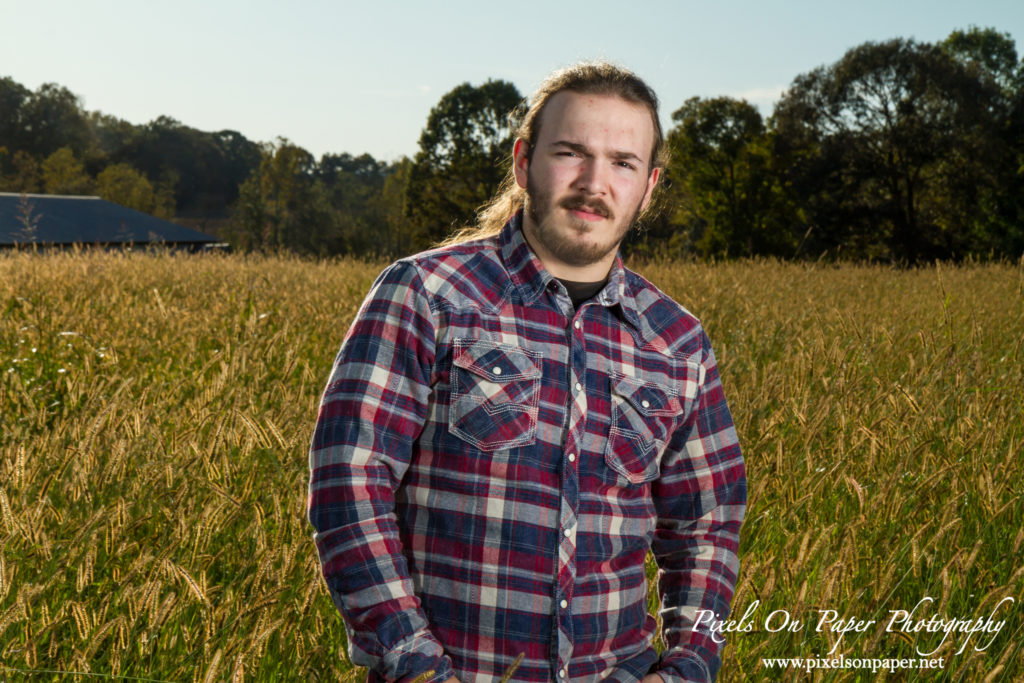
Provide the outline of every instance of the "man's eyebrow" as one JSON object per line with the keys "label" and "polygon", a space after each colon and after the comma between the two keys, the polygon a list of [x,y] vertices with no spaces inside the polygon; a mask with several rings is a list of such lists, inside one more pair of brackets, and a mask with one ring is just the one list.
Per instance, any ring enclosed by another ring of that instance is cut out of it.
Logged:
{"label": "man's eyebrow", "polygon": [[[551,146],[568,148],[573,151],[583,154],[592,155],[591,151],[586,145],[568,140],[558,140],[551,143]],[[645,161],[633,152],[625,151],[614,151],[609,155],[618,160],[630,160],[641,164]]]}

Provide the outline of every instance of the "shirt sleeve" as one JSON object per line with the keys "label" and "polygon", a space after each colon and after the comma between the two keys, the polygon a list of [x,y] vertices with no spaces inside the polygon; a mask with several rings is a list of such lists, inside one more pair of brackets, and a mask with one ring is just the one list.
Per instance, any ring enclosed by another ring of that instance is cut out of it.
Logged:
{"label": "shirt sleeve", "polygon": [[658,581],[666,649],[656,670],[669,683],[684,681],[713,682],[720,666],[721,634],[711,635],[706,618],[695,628],[701,610],[709,610],[718,620],[728,617],[738,571],[739,532],[745,510],[747,493],[745,468],[734,424],[724,396],[713,353],[707,336],[702,333],[697,392],[692,411],[671,441],[663,457],[661,475],[652,487],[658,522],[651,548],[659,567]]}
{"label": "shirt sleeve", "polygon": [[308,512],[326,584],[345,622],[351,659],[356,665],[368,667],[387,681],[411,681],[433,670],[421,683],[435,683],[454,675],[452,664],[432,632],[413,588],[395,517],[395,493],[410,463],[414,443],[420,433],[427,414],[435,347],[433,315],[416,265],[399,260],[379,275],[343,342],[322,398],[311,446]]}

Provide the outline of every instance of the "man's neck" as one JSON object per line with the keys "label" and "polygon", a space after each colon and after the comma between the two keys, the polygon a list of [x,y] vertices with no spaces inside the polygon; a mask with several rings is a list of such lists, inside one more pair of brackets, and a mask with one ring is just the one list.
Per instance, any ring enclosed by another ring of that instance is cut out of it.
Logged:
{"label": "man's neck", "polygon": [[605,286],[606,280],[590,282],[580,282],[567,280],[563,278],[557,278],[566,289],[574,308],[578,310],[582,304],[589,300],[599,293]]}

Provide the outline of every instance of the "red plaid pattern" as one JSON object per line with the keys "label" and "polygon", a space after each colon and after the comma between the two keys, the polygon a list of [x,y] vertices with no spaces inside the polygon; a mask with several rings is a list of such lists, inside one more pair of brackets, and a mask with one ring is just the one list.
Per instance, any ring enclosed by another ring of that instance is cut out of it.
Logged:
{"label": "red plaid pattern", "polygon": [[[465,682],[498,681],[521,654],[514,681],[638,681],[650,670],[669,681],[713,681],[721,647],[704,628],[693,629],[698,609],[727,616],[736,578],[738,536],[747,496],[743,461],[708,339],[695,317],[617,260],[601,293],[575,311],[564,288],[545,271],[522,237],[519,214],[494,238],[424,252],[397,262],[380,274],[345,338],[321,402],[310,454],[309,515],[329,591],[345,620],[352,662],[370,668],[369,681],[410,681],[428,671],[430,683],[455,675]],[[651,644],[656,622],[646,611],[645,555],[651,549],[658,563],[663,625],[668,649],[658,658]]]}

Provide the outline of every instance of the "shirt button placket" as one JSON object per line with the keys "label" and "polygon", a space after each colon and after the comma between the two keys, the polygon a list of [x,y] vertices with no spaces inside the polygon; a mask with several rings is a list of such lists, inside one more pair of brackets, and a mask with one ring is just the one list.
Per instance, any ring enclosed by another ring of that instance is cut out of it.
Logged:
{"label": "shirt button placket", "polygon": [[[582,334],[569,330],[567,337],[569,348],[569,365],[568,370],[570,386],[568,401],[569,419],[564,444],[566,454],[562,466],[559,554],[559,563],[556,590],[556,619],[558,626],[558,644],[555,665],[559,681],[568,681],[568,668],[574,645],[574,631],[571,605],[576,572],[575,558],[577,547],[577,536],[576,532],[579,492],[578,451],[585,425],[586,401],[584,390],[585,356]],[[582,321],[578,317],[571,326],[578,331],[582,329]]]}

